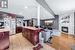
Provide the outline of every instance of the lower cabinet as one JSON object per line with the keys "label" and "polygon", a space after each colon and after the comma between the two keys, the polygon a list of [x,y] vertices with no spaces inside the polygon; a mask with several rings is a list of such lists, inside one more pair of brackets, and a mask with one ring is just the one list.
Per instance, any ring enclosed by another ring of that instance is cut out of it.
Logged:
{"label": "lower cabinet", "polygon": [[6,50],[9,46],[9,31],[0,31],[0,50]]}
{"label": "lower cabinet", "polygon": [[16,33],[21,33],[22,31],[22,27],[16,27]]}

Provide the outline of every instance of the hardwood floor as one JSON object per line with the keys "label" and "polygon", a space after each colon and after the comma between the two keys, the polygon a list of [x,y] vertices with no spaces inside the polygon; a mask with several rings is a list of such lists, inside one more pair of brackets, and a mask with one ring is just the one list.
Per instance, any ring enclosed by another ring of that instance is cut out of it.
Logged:
{"label": "hardwood floor", "polygon": [[74,36],[63,33],[61,33],[61,36],[57,37],[59,36],[54,36],[52,39],[52,47],[56,49],[57,50],[72,50],[72,46],[75,45],[75,37]]}
{"label": "hardwood floor", "polygon": [[[12,36],[10,36],[10,45],[9,50],[33,50],[33,45],[26,39],[22,36],[22,33],[17,34]],[[41,49],[39,50],[55,50],[55,49],[51,47],[46,44],[43,45],[45,46]]]}

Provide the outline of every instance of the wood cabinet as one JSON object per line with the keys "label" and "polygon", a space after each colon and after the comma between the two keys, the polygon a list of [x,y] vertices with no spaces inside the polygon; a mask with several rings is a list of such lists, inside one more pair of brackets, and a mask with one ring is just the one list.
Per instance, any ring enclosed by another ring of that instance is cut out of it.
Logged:
{"label": "wood cabinet", "polygon": [[22,27],[16,27],[16,33],[21,33],[22,31]]}
{"label": "wood cabinet", "polygon": [[24,27],[22,33],[22,35],[26,38],[34,45],[37,45],[35,44],[39,43],[39,32],[43,29],[40,29],[32,27]]}
{"label": "wood cabinet", "polygon": [[75,43],[75,37],[71,36],[73,35],[61,34],[61,36],[57,37],[59,36],[53,36],[52,43],[52,47],[56,49],[57,50],[71,50],[72,49],[72,45],[74,45]]}
{"label": "wood cabinet", "polygon": [[5,49],[9,47],[9,31],[4,29],[0,29],[0,50],[7,50]]}

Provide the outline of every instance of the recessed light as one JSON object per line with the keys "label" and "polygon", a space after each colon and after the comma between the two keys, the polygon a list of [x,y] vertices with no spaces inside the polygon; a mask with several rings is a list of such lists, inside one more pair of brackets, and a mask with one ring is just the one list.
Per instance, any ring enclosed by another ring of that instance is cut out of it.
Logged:
{"label": "recessed light", "polygon": [[28,8],[26,5],[25,8]]}

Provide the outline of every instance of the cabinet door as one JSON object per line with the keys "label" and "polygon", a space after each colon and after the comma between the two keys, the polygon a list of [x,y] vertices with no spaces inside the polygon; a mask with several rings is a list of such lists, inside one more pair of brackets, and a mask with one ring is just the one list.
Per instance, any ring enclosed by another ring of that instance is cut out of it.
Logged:
{"label": "cabinet door", "polygon": [[27,36],[28,40],[31,40],[31,34],[30,36],[31,32],[29,29],[27,32]]}
{"label": "cabinet door", "polygon": [[0,41],[3,39],[4,33],[2,32],[0,32]]}
{"label": "cabinet door", "polygon": [[22,33],[25,38],[26,38],[27,34],[27,32],[25,28],[23,28],[23,33]]}
{"label": "cabinet door", "polygon": [[35,44],[39,43],[39,33],[36,31],[35,30],[34,39]]}
{"label": "cabinet door", "polygon": [[28,40],[28,30],[25,29],[25,36]]}
{"label": "cabinet door", "polygon": [[9,39],[9,31],[5,31],[4,34],[6,37],[7,35]]}

